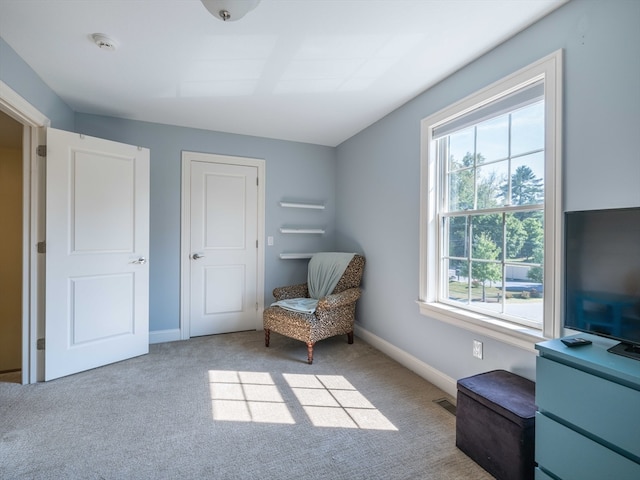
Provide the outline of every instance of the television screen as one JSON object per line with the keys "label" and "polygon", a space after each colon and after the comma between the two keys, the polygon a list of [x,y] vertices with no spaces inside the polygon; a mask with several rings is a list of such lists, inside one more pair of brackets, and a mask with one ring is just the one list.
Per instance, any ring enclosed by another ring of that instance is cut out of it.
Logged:
{"label": "television screen", "polygon": [[640,207],[632,208],[566,212],[565,217],[565,304],[564,327],[616,339],[635,346],[640,346]]}

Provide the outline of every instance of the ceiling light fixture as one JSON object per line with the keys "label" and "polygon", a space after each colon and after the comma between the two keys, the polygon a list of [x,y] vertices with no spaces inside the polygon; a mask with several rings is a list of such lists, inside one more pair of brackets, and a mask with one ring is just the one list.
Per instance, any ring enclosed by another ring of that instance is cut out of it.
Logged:
{"label": "ceiling light fixture", "polygon": [[206,9],[215,17],[225,21],[235,21],[240,19],[257,6],[260,0],[201,0]]}
{"label": "ceiling light fixture", "polygon": [[115,51],[117,47],[117,42],[104,34],[98,33],[93,33],[92,38],[98,47],[102,49],[111,51]]}

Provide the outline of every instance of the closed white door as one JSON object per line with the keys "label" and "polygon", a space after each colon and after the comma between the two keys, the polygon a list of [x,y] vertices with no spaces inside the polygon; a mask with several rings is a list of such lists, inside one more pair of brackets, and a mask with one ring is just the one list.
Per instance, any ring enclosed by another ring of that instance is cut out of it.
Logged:
{"label": "closed white door", "polygon": [[253,166],[197,161],[191,161],[190,206],[190,337],[255,329],[258,315],[257,276],[258,234],[258,169]]}
{"label": "closed white door", "polygon": [[48,128],[47,133],[46,214],[45,378],[49,380],[140,355],[148,353],[149,207],[149,150],[96,138]]}

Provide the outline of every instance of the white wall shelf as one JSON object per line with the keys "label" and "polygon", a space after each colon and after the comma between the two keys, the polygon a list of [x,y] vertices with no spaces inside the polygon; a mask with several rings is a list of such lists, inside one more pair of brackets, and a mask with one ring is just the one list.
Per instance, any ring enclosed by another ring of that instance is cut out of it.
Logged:
{"label": "white wall shelf", "polygon": [[315,254],[313,253],[281,253],[280,256],[281,259],[309,259]]}
{"label": "white wall shelf", "polygon": [[[280,234],[324,235],[325,233],[325,229],[320,227],[311,227],[289,226],[282,225],[279,229]],[[321,210],[325,210],[325,205],[320,203],[308,202],[294,202],[280,201],[279,205],[284,208],[293,208],[302,209]],[[305,259],[310,259],[315,253],[306,253],[302,252],[298,253],[286,253],[284,252],[279,255],[280,259],[286,260]],[[299,244],[299,248],[304,249],[305,247]],[[314,249],[318,247],[310,247]]]}
{"label": "white wall shelf", "polygon": [[324,234],[326,230],[318,228],[280,228],[280,232],[284,234]]}
{"label": "white wall shelf", "polygon": [[280,205],[281,207],[290,208],[316,209],[325,209],[325,206],[322,204],[305,203],[293,202],[282,202],[281,200]]}

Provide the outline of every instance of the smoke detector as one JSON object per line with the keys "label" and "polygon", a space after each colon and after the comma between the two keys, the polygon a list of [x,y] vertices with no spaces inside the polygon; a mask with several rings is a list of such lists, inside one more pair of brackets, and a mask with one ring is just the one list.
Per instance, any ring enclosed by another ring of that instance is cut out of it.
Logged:
{"label": "smoke detector", "polygon": [[95,42],[98,47],[104,50],[115,51],[117,47],[117,42],[111,38],[104,34],[98,33],[94,33],[92,36],[93,41]]}

